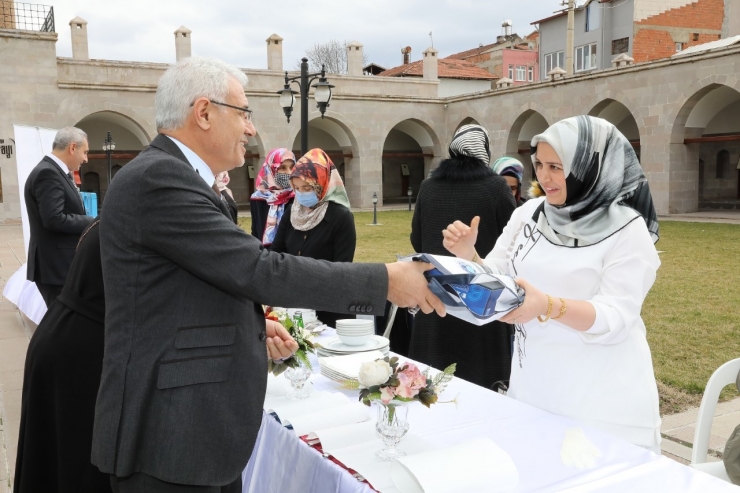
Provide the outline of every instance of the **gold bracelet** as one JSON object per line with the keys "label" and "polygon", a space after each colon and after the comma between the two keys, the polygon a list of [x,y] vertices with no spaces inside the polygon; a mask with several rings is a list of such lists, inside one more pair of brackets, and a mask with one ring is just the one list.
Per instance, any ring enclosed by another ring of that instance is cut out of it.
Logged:
{"label": "gold bracelet", "polygon": [[477,252],[477,250],[471,260],[471,262],[479,263],[477,262],[480,260],[481,260]]}
{"label": "gold bracelet", "polygon": [[552,317],[552,321],[560,318],[567,312],[567,308],[565,300],[563,298],[559,298],[561,305],[559,313],[556,317]]}
{"label": "gold bracelet", "polygon": [[548,307],[546,315],[544,320],[540,317],[542,316],[537,316],[537,318],[540,323],[544,323],[548,321],[550,317],[552,310],[553,304],[553,300],[550,296],[550,295],[546,294],[546,295],[548,299]]}

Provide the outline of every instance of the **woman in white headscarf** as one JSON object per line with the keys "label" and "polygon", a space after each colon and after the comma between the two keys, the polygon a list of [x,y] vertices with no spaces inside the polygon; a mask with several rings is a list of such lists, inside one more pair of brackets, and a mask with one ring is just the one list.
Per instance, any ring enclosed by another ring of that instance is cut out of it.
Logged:
{"label": "woman in white headscarf", "polygon": [[545,196],[530,200],[516,210],[490,255],[480,261],[472,243],[477,235],[478,222],[475,218],[469,226],[457,221],[443,232],[445,248],[460,257],[477,260],[497,271],[514,276],[526,293],[524,304],[504,317],[504,321],[517,324],[517,355],[513,358],[509,396],[541,408],[594,426],[659,454],[660,450],[660,423],[658,395],[644,324],[640,315],[643,302],[654,282],[660,263],[654,244],[658,238],[658,224],[647,182],[630,142],[609,122],[595,117],[581,116],[560,121],[532,139],[532,157],[538,185]]}

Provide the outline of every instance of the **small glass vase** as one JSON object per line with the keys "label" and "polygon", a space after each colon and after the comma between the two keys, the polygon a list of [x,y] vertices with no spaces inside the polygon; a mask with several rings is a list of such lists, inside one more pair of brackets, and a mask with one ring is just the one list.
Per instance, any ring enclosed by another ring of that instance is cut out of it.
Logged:
{"label": "small glass vase", "polygon": [[287,393],[287,398],[295,400],[299,400],[308,398],[310,394],[309,388],[305,385],[311,374],[311,370],[306,367],[303,363],[299,363],[298,366],[286,369],[284,373],[286,378],[290,381],[293,390]]}
{"label": "small glass vase", "polygon": [[409,424],[407,419],[408,411],[408,406],[402,402],[392,402],[387,404],[377,401],[375,402],[377,419],[376,424],[376,431],[386,447],[376,452],[376,456],[384,461],[391,461],[399,457],[405,456],[407,454],[396,447],[409,430]]}

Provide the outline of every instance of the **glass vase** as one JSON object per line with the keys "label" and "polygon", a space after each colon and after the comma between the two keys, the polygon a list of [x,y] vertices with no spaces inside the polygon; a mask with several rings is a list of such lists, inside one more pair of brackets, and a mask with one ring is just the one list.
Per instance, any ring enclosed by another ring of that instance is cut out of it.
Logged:
{"label": "glass vase", "polygon": [[384,461],[391,461],[399,457],[405,456],[406,453],[397,448],[398,445],[408,431],[409,425],[407,418],[408,410],[406,403],[396,402],[385,404],[376,400],[376,431],[384,443],[384,448],[376,452],[376,456]]}
{"label": "glass vase", "polygon": [[295,400],[306,399],[310,396],[309,388],[305,385],[311,375],[311,371],[301,361],[297,366],[286,369],[284,373],[286,378],[290,381],[293,390],[287,393],[287,398]]}

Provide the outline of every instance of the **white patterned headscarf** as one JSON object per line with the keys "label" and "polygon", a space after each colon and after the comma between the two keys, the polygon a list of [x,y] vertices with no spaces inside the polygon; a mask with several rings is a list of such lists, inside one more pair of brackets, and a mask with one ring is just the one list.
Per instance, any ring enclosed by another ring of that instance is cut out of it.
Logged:
{"label": "white patterned headscarf", "polygon": [[560,206],[554,206],[545,201],[535,214],[534,218],[545,237],[553,243],[571,247],[584,247],[598,243],[620,230],[639,216],[644,219],[654,242],[658,241],[658,222],[648,184],[631,143],[610,123],[603,119],[589,116],[578,116],[560,121],[532,139],[532,163],[536,163],[536,145],[541,142],[549,144],[561,159],[566,180],[566,202]]}
{"label": "white patterned headscarf", "polygon": [[455,134],[449,146],[449,151],[450,157],[466,156],[476,158],[483,162],[484,165],[489,165],[490,159],[490,141],[488,133],[481,125],[469,124],[459,128]]}

